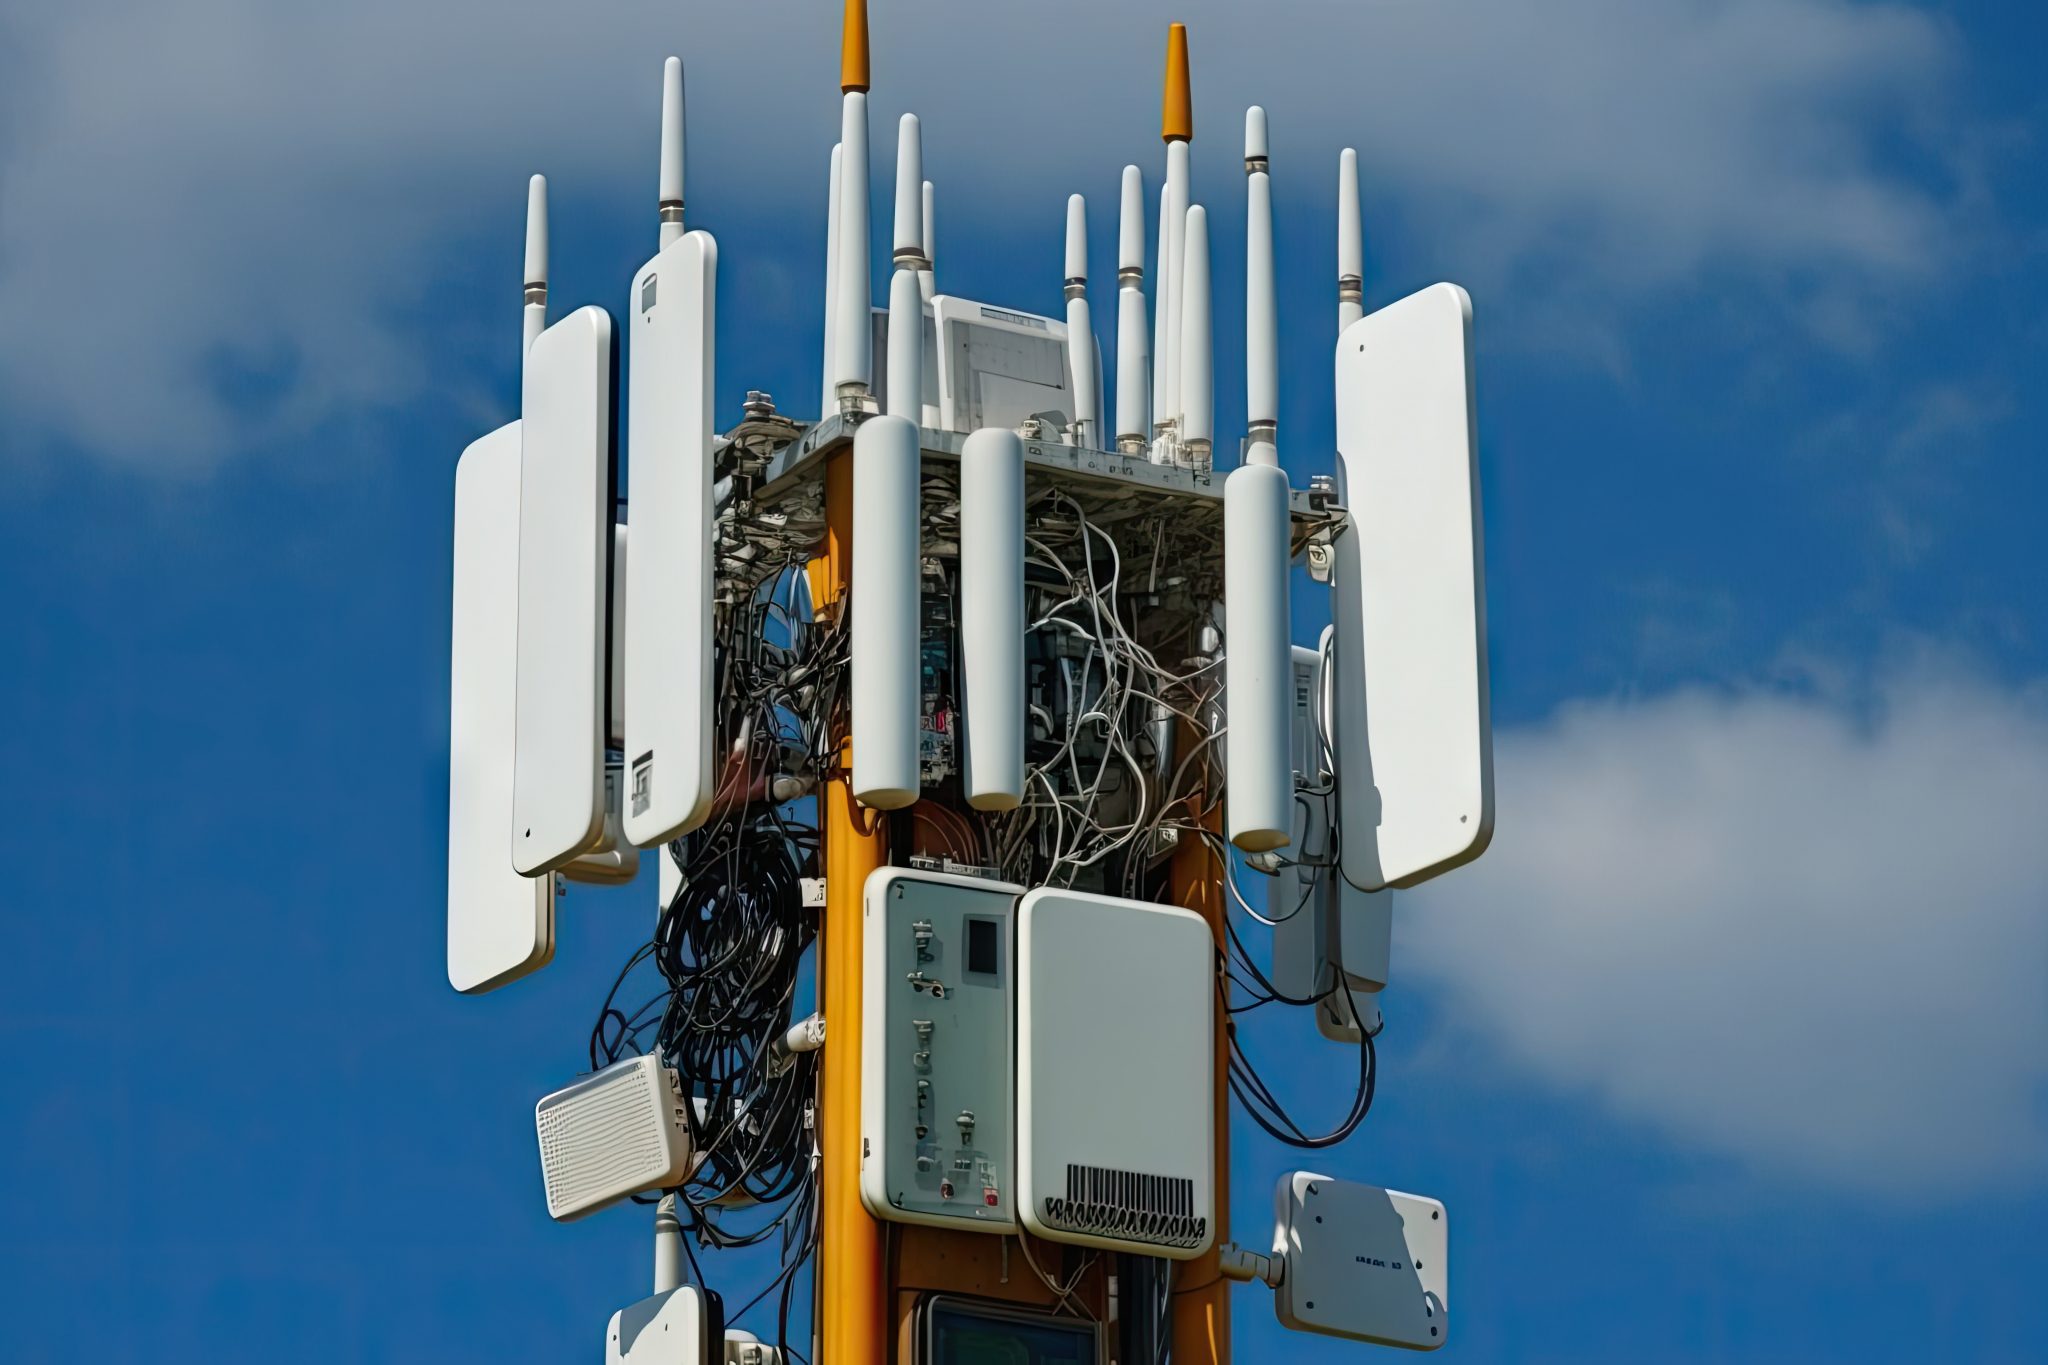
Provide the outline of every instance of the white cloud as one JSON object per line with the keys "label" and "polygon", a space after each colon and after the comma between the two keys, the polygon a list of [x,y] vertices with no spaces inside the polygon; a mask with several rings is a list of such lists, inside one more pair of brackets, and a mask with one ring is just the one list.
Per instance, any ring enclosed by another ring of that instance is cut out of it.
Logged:
{"label": "white cloud", "polygon": [[[563,196],[623,204],[649,180],[659,55],[675,47],[690,63],[693,179],[735,188],[725,220],[819,210],[822,151],[832,133],[836,4],[566,6],[523,0],[275,6],[251,0],[103,1],[51,7],[11,21],[3,84],[13,86],[0,154],[0,288],[14,323],[0,335],[0,397],[68,442],[128,465],[202,470],[242,448],[280,444],[335,418],[449,389],[456,371],[418,316],[429,285],[451,272],[458,243],[513,238],[524,174],[546,168]],[[1327,205],[1337,145],[1361,146],[1373,211],[1397,216],[1468,279],[1622,301],[1722,270],[1763,278],[1896,280],[1942,259],[1950,201],[1887,166],[1881,147],[1898,140],[1939,162],[1957,53],[1942,25],[1904,6],[1824,0],[1728,0],[1663,6],[1613,0],[1197,3],[1176,10],[1193,24],[1201,129],[1197,186],[1236,196],[1236,111],[1255,98],[1272,109],[1283,208]],[[926,117],[929,162],[948,188],[947,229],[1057,198],[1076,183],[1110,186],[1123,159],[1154,163],[1161,11],[1068,0],[969,11],[937,0],[876,5],[877,115],[914,103]],[[1030,110],[991,119],[991,88],[1000,81]]]}
{"label": "white cloud", "polygon": [[1455,1030],[1552,1087],[1593,1096],[1614,1114],[1664,1130],[1676,1144],[1732,1157],[1760,1173],[1913,1200],[2040,1182],[2048,1167],[2048,697],[1957,672],[1911,669],[1882,682],[1866,704],[1768,691],[1684,692],[1649,701],[1576,704],[1542,727],[1503,735],[1498,749],[1499,831],[1485,858],[1413,897],[1398,955],[1408,970],[1441,986]]}

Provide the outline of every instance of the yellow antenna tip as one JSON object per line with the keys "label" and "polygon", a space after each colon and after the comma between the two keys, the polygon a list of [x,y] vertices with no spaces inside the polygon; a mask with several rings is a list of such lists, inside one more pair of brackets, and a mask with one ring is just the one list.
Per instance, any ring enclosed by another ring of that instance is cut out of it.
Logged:
{"label": "yellow antenna tip", "polygon": [[1192,141],[1193,129],[1187,34],[1185,23],[1172,23],[1169,28],[1167,47],[1162,110],[1162,140],[1170,142],[1175,140]]}
{"label": "yellow antenna tip", "polygon": [[867,8],[865,0],[846,0],[842,32],[842,68],[841,87],[843,92],[857,91],[866,92],[870,87],[870,65]]}

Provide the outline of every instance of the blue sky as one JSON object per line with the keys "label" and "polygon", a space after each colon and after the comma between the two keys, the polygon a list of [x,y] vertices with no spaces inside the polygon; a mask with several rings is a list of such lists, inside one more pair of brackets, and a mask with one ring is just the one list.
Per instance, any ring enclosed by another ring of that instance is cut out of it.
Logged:
{"label": "blue sky", "polygon": [[[2032,1360],[2048,1324],[2048,698],[2048,554],[2040,546],[2048,215],[2039,168],[2041,20],[2012,6],[1780,0],[1381,3],[1101,8],[1064,0],[969,20],[935,0],[876,1],[875,173],[886,184],[895,115],[923,116],[944,290],[1054,312],[1065,194],[1089,194],[1098,330],[1111,320],[1116,175],[1135,160],[1156,188],[1157,46],[1167,18],[1191,22],[1197,100],[1196,187],[1216,230],[1219,433],[1242,422],[1240,113],[1254,99],[1271,110],[1283,297],[1283,458],[1298,481],[1329,464],[1335,151],[1361,148],[1371,306],[1447,277],[1475,298],[1501,832],[1485,859],[1402,902],[1377,1110],[1339,1154],[1298,1159],[1238,1129],[1234,1217],[1256,1243],[1275,1176],[1297,1164],[1443,1197],[1453,1214],[1453,1358],[1476,1361]],[[801,415],[815,402],[824,164],[835,127],[831,6],[404,6],[385,0],[296,14],[242,0],[112,1],[0,18],[0,291],[0,577],[17,609],[0,681],[0,831],[14,944],[0,959],[0,1338],[10,1359],[390,1361],[593,1356],[609,1312],[646,1292],[646,1226],[630,1212],[551,1226],[533,1168],[531,1101],[575,1073],[602,989],[648,923],[652,889],[572,893],[547,973],[479,1001],[449,993],[441,966],[450,495],[454,455],[513,413],[524,176],[551,176],[556,309],[620,300],[651,246],[659,58],[676,49],[690,66],[690,218],[721,238],[721,411],[763,387]],[[1250,1044],[1306,1115],[1339,1112],[1345,1057],[1298,1018],[1261,1019]],[[1249,1288],[1235,1299],[1241,1360],[1356,1360],[1366,1348],[1282,1334]],[[1028,71],[1033,117],[991,119],[978,49]],[[758,1266],[712,1272],[744,1298]],[[746,77],[743,51],[776,53],[773,72]]]}

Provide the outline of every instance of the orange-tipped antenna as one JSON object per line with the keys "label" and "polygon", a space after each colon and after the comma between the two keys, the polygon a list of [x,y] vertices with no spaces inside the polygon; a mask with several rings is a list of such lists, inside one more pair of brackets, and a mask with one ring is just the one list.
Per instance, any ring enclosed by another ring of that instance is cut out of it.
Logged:
{"label": "orange-tipped antenna", "polygon": [[[1167,142],[1192,140],[1193,128],[1187,34],[1186,25],[1174,22],[1169,29],[1167,48],[1162,111],[1162,139]],[[865,66],[863,45],[863,72]],[[849,0],[849,12],[853,0]]]}
{"label": "orange-tipped antenna", "polygon": [[864,0],[846,0],[842,32],[842,92],[865,91],[870,90],[870,67],[867,7]]}

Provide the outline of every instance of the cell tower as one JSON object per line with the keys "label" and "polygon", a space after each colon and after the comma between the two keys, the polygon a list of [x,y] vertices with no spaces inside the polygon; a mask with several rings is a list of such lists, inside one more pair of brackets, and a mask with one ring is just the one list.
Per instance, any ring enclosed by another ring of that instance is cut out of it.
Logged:
{"label": "cell tower", "polygon": [[[990,302],[943,292],[935,272],[934,196],[916,114],[898,123],[886,307],[870,299],[869,23],[864,0],[847,0],[829,173],[816,418],[786,415],[759,390],[726,422],[716,411],[717,240],[685,225],[683,63],[663,66],[655,250],[614,301],[548,319],[546,182],[529,185],[520,418],[468,446],[456,466],[447,968],[456,990],[489,992],[548,965],[568,883],[634,881],[643,850],[656,862],[653,930],[620,930],[622,971],[535,1117],[545,1207],[560,1221],[641,1203],[655,1221],[653,1290],[610,1318],[609,1361],[944,1365],[974,1361],[1226,1362],[1234,1285],[1260,1280],[1289,1329],[1427,1350],[1448,1340],[1448,1214],[1438,1201],[1314,1171],[1277,1171],[1274,1227],[1228,1226],[1232,1108],[1332,1171],[1375,1096],[1394,893],[1473,860],[1491,838],[1493,807],[1469,298],[1447,283],[1366,312],[1356,154],[1339,162],[1336,477],[1289,481],[1280,392],[1304,381],[1281,370],[1271,134],[1264,108],[1244,111],[1246,429],[1217,432],[1210,209],[1193,198],[1194,98],[1186,27],[1168,28],[1157,201],[1135,163],[1118,174],[1113,357],[1105,364],[1094,329],[1085,196],[1065,201],[1063,270],[1031,297]],[[1356,1055],[1348,1114],[1331,1133],[1305,1132],[1260,1075],[1227,1019],[1252,1006],[1299,1007]],[[766,1282],[730,1283],[721,1249],[773,1242],[783,1254]],[[1328,621],[1315,648],[1293,643],[1295,612]]]}

